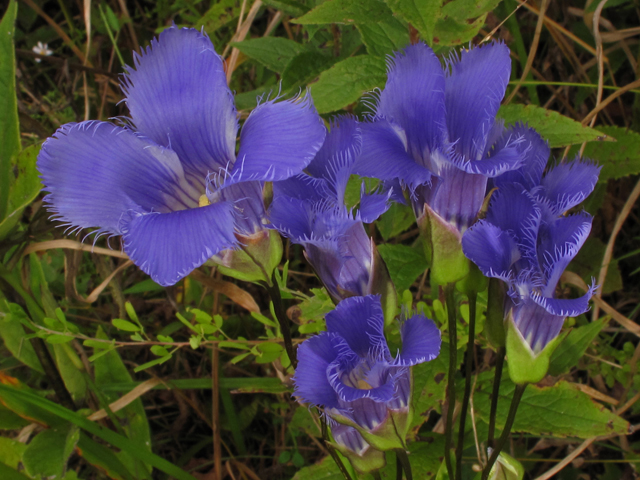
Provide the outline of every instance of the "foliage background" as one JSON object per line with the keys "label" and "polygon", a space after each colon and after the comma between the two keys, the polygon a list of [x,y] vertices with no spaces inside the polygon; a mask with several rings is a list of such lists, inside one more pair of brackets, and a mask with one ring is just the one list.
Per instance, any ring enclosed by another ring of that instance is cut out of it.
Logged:
{"label": "foliage background", "polygon": [[[633,425],[638,423],[640,336],[637,276],[640,268],[637,197],[640,193],[640,74],[639,0],[568,1],[464,0],[300,0],[54,1],[26,0],[5,6],[0,34],[0,350],[0,477],[10,479],[51,477],[72,479],[132,478],[341,479],[323,444],[317,416],[291,399],[291,372],[263,289],[224,277],[212,267],[203,267],[172,288],[161,288],[121,255],[117,239],[81,242],[85,234],[68,239],[44,211],[34,163],[41,142],[65,122],[126,116],[118,81],[123,64],[132,64],[132,54],[171,23],[203,29],[226,60],[228,78],[243,120],[261,95],[291,96],[308,87],[323,118],[346,112],[361,116],[369,112],[366,93],[385,85],[387,54],[421,38],[440,54],[491,38],[505,41],[512,51],[513,75],[500,115],[508,123],[525,120],[551,142],[556,159],[581,153],[603,165],[600,182],[583,207],[596,216],[591,237],[563,279],[563,287],[578,291],[593,275],[602,286],[591,313],[567,322],[570,331],[554,355],[549,376],[526,392],[514,428],[509,452],[524,464],[527,478],[635,479],[640,445]],[[378,244],[404,305],[416,304],[442,326],[446,323],[439,291],[429,287],[425,258],[411,211],[396,205],[368,230]],[[417,478],[435,478],[442,461],[442,409],[446,370],[446,343],[441,358],[417,369],[415,406],[417,410],[411,458]],[[281,286],[298,341],[323,328],[323,315],[333,305],[304,260],[300,247],[286,243]],[[476,439],[485,439],[495,356],[480,333],[476,341],[473,404],[465,445],[465,478],[471,478],[484,453]],[[500,427],[513,386],[507,378],[501,389]],[[467,341],[465,318],[458,323],[459,361]],[[46,42],[54,54],[44,57],[31,51],[38,42]],[[397,330],[389,330],[390,342],[399,342]],[[353,198],[358,197],[359,179],[353,179]]]}

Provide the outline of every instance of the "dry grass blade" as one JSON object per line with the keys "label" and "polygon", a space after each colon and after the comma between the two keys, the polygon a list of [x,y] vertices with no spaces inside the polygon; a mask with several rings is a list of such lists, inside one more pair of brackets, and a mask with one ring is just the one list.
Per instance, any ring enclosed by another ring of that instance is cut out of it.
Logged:
{"label": "dry grass blade", "polygon": [[[254,20],[262,4],[262,0],[256,0],[248,13],[245,21],[239,26],[238,30],[231,40],[233,42],[238,42],[245,39]],[[230,55],[227,60],[227,69],[226,73],[227,79],[227,83],[230,83],[231,77],[237,65],[238,57],[240,53],[238,49],[234,47]],[[229,45],[225,48],[225,52],[228,52]]]}
{"label": "dry grass blade", "polygon": [[560,462],[555,466],[546,472],[542,475],[536,478],[535,480],[547,480],[552,478],[563,469],[568,465],[593,443],[598,437],[593,437],[586,440],[578,447]]}
{"label": "dry grass blade", "polygon": [[115,276],[117,274],[129,266],[133,265],[133,261],[129,260],[118,267],[97,287],[88,295],[86,299],[79,298],[86,303],[92,303],[96,301],[101,293]]}
{"label": "dry grass blade", "polygon": [[636,88],[640,87],[640,79],[638,79],[626,85],[615,92],[609,96],[598,105],[582,120],[582,124],[585,125],[596,115],[603,109],[605,108],[612,102],[625,93]]}
{"label": "dry grass blade", "polygon": [[[117,412],[131,403],[158,385],[163,382],[157,378],[152,378],[140,384],[119,399],[109,404],[109,409],[113,412]],[[107,417],[109,413],[104,409],[95,412],[88,417],[89,420],[96,421]]]}
{"label": "dry grass blade", "polygon": [[573,383],[570,385],[588,395],[595,400],[607,403],[612,405],[616,405],[619,403],[618,400],[603,393],[585,384]]}
{"label": "dry grass blade", "polygon": [[195,269],[189,276],[191,278],[201,283],[215,292],[223,294],[239,305],[251,312],[259,313],[260,309],[253,297],[246,291],[231,282],[208,277],[203,273]]}
{"label": "dry grass blade", "polygon": [[61,248],[83,251],[125,259],[130,258],[123,252],[100,247],[97,247],[72,240],[66,239],[60,239],[58,240],[54,240],[35,243],[28,245],[23,252],[24,255],[35,252]]}

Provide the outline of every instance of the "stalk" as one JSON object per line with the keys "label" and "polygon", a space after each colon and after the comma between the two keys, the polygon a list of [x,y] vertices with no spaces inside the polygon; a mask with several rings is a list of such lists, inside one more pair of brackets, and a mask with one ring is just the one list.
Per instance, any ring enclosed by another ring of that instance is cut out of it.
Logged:
{"label": "stalk", "polygon": [[452,447],[453,427],[453,418],[455,407],[455,376],[457,364],[457,336],[455,308],[455,284],[452,282],[445,287],[445,294],[448,318],[449,346],[449,360],[448,379],[446,396],[447,408],[445,439],[445,461],[449,479],[454,479],[454,472],[453,465],[451,461],[450,452]]}
{"label": "stalk", "polygon": [[488,432],[488,446],[494,447],[495,426],[499,394],[499,389],[503,370],[506,351],[506,347],[500,347],[497,352],[497,357],[492,394],[491,399],[490,414]]}
{"label": "stalk", "polygon": [[467,412],[470,399],[472,369],[474,346],[477,298],[477,294],[475,292],[468,294],[469,306],[469,332],[468,339],[465,362],[465,386],[460,415],[460,420],[458,437],[458,441],[456,447],[456,480],[462,480],[462,456],[463,452],[465,431]]}
{"label": "stalk", "polygon": [[274,275],[270,284],[264,284],[270,296],[274,306],[274,310],[283,336],[285,348],[286,350],[292,365],[295,369],[297,365],[297,359],[296,352],[293,347],[290,327],[289,324],[289,319],[287,318],[285,310],[283,306],[279,287]]}
{"label": "stalk", "polygon": [[[396,458],[399,466],[401,466],[404,471],[406,480],[413,480],[411,466],[406,451],[403,449],[396,449]],[[401,476],[397,478],[401,479]]]}

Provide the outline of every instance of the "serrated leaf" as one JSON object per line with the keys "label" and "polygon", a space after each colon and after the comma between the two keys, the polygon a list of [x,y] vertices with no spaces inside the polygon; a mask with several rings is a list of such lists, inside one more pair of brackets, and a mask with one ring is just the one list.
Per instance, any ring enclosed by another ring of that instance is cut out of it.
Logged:
{"label": "serrated leaf", "polygon": [[584,126],[579,122],[553,111],[534,105],[526,105],[512,104],[501,106],[496,117],[504,119],[507,126],[518,122],[525,123],[534,128],[544,139],[548,141],[551,148],[559,147],[593,141],[606,137],[604,130],[600,131]]}
{"label": "serrated leaf", "polygon": [[[576,389],[566,382],[562,381],[550,387],[540,387],[530,384],[525,391],[519,406],[512,432],[525,432],[537,435],[548,435],[558,437],[576,437],[584,439],[597,436],[617,433],[623,435],[629,434],[629,423],[601,405],[596,403],[586,394]],[[516,385],[504,377],[500,389],[499,407],[496,419],[496,428],[503,428],[509,408],[502,408],[500,405],[509,405]],[[474,395],[474,405],[477,413],[485,422],[489,422],[489,399],[492,386],[492,382],[485,382]]]}
{"label": "serrated leaf", "polygon": [[210,35],[229,22],[235,19],[237,19],[240,13],[242,2],[237,0],[220,0],[219,2],[214,4],[194,25],[198,30],[202,28]]}
{"label": "serrated leaf", "polygon": [[45,477],[62,478],[66,465],[67,461],[79,439],[80,433],[79,429],[75,425],[69,424],[65,424],[60,426],[42,431],[30,442],[22,457],[22,462],[27,473],[33,477]]}
{"label": "serrated leaf", "polygon": [[485,23],[486,18],[485,14],[474,20],[469,19],[469,21],[459,22],[451,17],[444,17],[437,20],[434,30],[433,43],[444,46],[452,46],[465,44],[475,37]]}
{"label": "serrated leaf", "polygon": [[411,208],[407,205],[403,205],[393,202],[388,211],[383,214],[376,223],[376,225],[382,237],[386,241],[408,229],[415,224],[415,217]]}
{"label": "serrated leaf", "polygon": [[415,281],[428,267],[428,263],[422,248],[414,248],[400,244],[384,244],[377,247],[389,271],[390,276],[397,291],[400,292],[410,287]]}
{"label": "serrated leaf", "polygon": [[560,343],[550,358],[549,374],[555,376],[561,375],[577,364],[593,341],[598,335],[606,323],[602,318],[596,321],[572,330]]}
{"label": "serrated leaf", "polygon": [[408,23],[411,23],[419,32],[423,40],[430,44],[432,43],[433,33],[436,22],[440,14],[441,7],[443,0],[386,0],[387,5],[390,7],[394,14],[398,16]]}
{"label": "serrated leaf", "polygon": [[389,17],[376,23],[358,23],[356,26],[362,36],[362,40],[367,48],[367,52],[371,55],[383,57],[403,48],[410,43],[408,28],[394,16]]}
{"label": "serrated leaf", "polygon": [[282,88],[286,90],[293,89],[300,85],[306,85],[317,77],[323,72],[335,64],[337,59],[315,50],[308,50],[297,55],[288,62],[282,73]]}
{"label": "serrated leaf", "polygon": [[120,319],[113,319],[112,322],[113,326],[114,326],[120,330],[131,332],[137,332],[141,330],[140,327],[126,320]]}
{"label": "serrated leaf", "polygon": [[454,0],[449,2],[448,2],[442,7],[441,14],[441,18],[450,18],[458,22],[465,23],[470,19],[474,19],[484,14],[493,10],[502,0]]}
{"label": "serrated leaf", "polygon": [[306,46],[291,40],[279,37],[262,37],[238,42],[234,42],[231,44],[239,50],[245,55],[257,61],[275,72],[282,73],[289,62],[296,56],[307,50]]}
{"label": "serrated leaf", "polygon": [[448,355],[449,349],[448,344],[443,342],[439,356],[431,361],[416,365],[412,368],[413,376],[413,391],[412,404],[414,412],[412,427],[416,427],[422,424],[426,419],[425,415],[432,409],[438,407],[444,399],[446,390],[448,365]]}
{"label": "serrated leaf", "polygon": [[313,24],[330,24],[335,23],[350,24],[357,23],[361,24],[370,23],[376,23],[384,20],[392,16],[392,12],[386,4],[379,0],[328,0],[304,15],[292,22],[306,25]]}
{"label": "serrated leaf", "polygon": [[361,55],[343,60],[321,74],[318,81],[311,86],[311,93],[318,113],[327,113],[341,109],[358,100],[364,92],[371,90],[377,87],[383,87],[386,82],[387,75],[385,59],[368,55]]}
{"label": "serrated leaf", "polygon": [[0,65],[0,221],[4,220],[7,215],[11,183],[13,179],[11,168],[14,159],[21,149],[16,92],[16,66],[14,44],[14,27],[17,10],[17,1],[11,1],[8,6],[0,23]]}
{"label": "serrated leaf", "polygon": [[[615,179],[640,173],[640,155],[637,154],[640,150],[640,134],[620,127],[604,126],[598,126],[599,130],[607,135],[608,139],[615,139],[615,142],[596,142],[588,143],[583,153],[583,158],[588,158],[598,162],[602,167],[599,179],[600,182],[605,182],[611,179]],[[576,148],[571,150],[570,155],[575,155],[578,149]]]}

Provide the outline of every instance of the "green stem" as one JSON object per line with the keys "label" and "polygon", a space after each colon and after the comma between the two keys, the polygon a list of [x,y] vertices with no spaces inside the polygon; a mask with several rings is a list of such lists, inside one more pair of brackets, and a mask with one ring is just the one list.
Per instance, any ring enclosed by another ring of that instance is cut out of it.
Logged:
{"label": "green stem", "polygon": [[499,397],[499,389],[504,365],[504,361],[506,353],[506,347],[500,347],[497,352],[497,356],[491,400],[489,423],[488,432],[488,446],[494,447],[495,424]]}
{"label": "green stem", "polygon": [[274,277],[270,285],[264,284],[270,296],[274,306],[274,310],[282,333],[286,350],[292,365],[295,369],[297,365],[297,359],[296,352],[293,347],[291,333],[288,319],[282,303],[282,300],[278,284]]}
{"label": "green stem", "polygon": [[371,472],[371,474],[374,480],[382,480],[382,479],[379,472],[375,471],[377,472]]}
{"label": "green stem", "polygon": [[493,451],[482,473],[482,480],[487,480],[494,464],[507,441],[517,413],[518,406],[526,388],[527,384],[516,385],[516,386],[505,425],[501,435],[494,450]]}
{"label": "green stem", "polygon": [[402,470],[404,470],[406,480],[413,480],[411,466],[409,459],[405,450],[403,449],[396,449],[396,458],[398,463],[402,466]]}
{"label": "green stem", "polygon": [[396,458],[396,480],[402,480],[403,472],[402,464],[399,457],[397,455]]}
{"label": "green stem", "polygon": [[345,466],[335,450],[329,443],[328,434],[328,430],[325,418],[321,414],[320,418],[321,424],[321,432],[323,440],[328,451],[338,468],[342,474],[345,480],[353,480],[350,474],[347,470]]}
{"label": "green stem", "polygon": [[464,443],[466,420],[469,403],[470,399],[472,370],[474,348],[476,316],[477,294],[474,292],[468,294],[469,306],[469,330],[465,361],[465,385],[464,394],[461,407],[458,440],[456,447],[456,480],[462,480],[462,458]]}
{"label": "green stem", "polygon": [[453,465],[451,461],[450,452],[452,447],[453,427],[453,418],[455,407],[455,376],[457,368],[457,330],[456,325],[455,296],[455,283],[449,283],[445,288],[445,294],[448,318],[449,346],[449,360],[448,379],[446,397],[447,408],[445,438],[445,461],[449,479],[454,479],[454,474]]}

